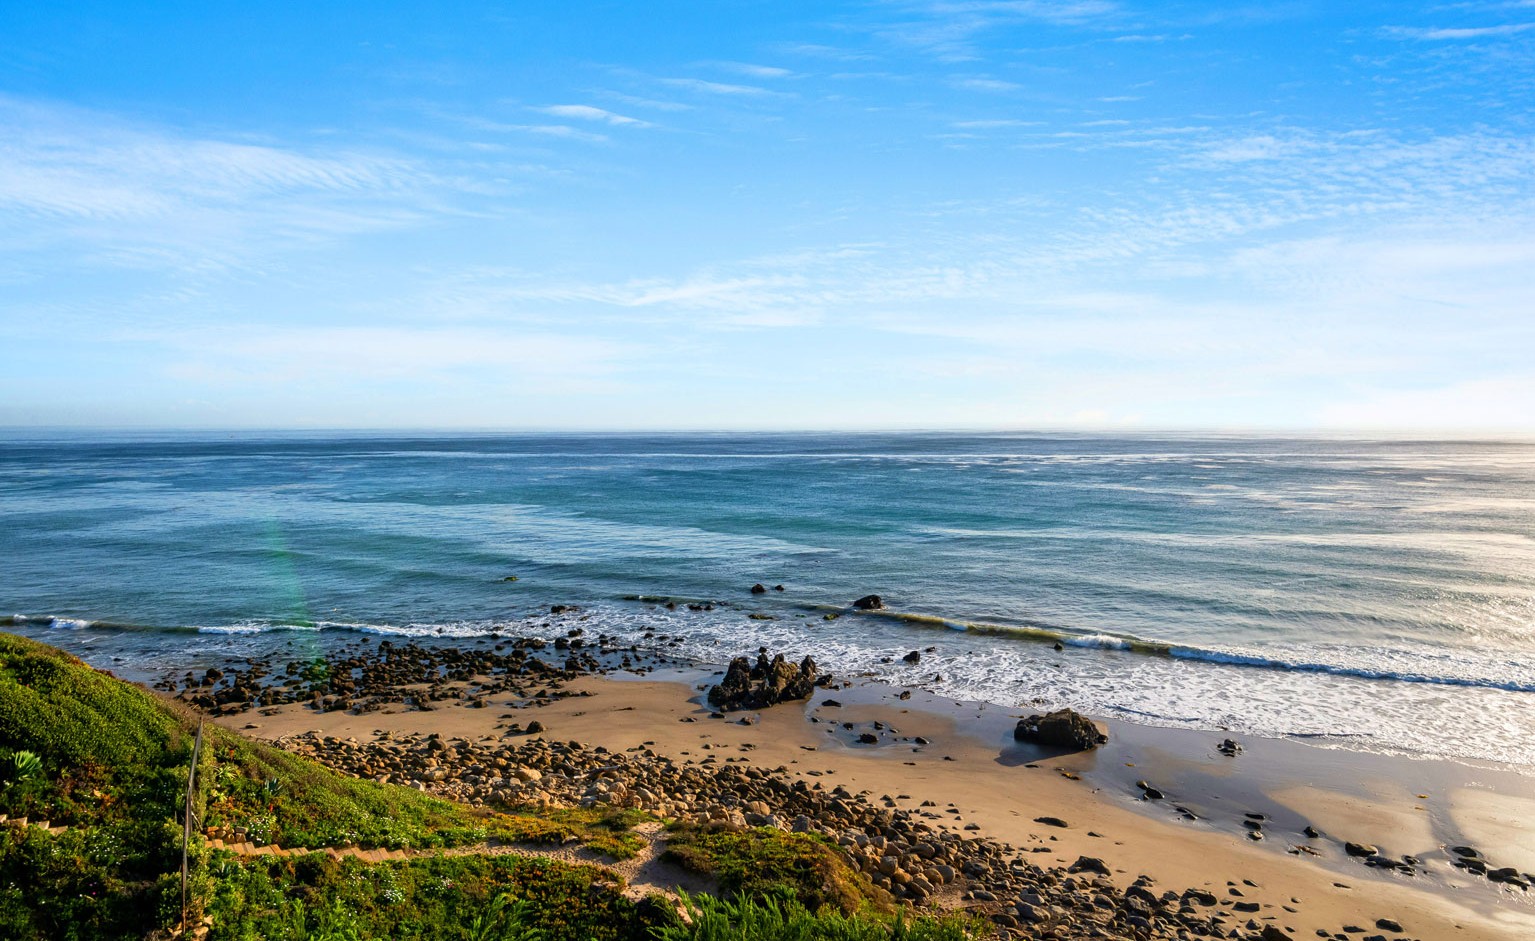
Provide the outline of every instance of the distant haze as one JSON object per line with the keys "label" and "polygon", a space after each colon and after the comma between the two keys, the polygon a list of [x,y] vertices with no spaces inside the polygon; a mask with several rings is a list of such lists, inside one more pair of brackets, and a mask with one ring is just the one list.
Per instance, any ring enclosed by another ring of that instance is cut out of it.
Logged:
{"label": "distant haze", "polygon": [[1535,13],[1530,3],[1172,4],[1097,0],[455,5],[9,4],[0,44],[0,426],[352,428],[1190,428],[1535,432]]}

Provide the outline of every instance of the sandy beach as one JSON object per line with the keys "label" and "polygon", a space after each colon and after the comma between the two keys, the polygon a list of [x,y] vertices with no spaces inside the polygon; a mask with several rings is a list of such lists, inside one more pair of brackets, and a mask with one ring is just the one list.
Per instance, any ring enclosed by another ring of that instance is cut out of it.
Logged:
{"label": "sandy beach", "polygon": [[[943,830],[1002,841],[1040,865],[1065,867],[1083,855],[1103,860],[1121,889],[1145,875],[1157,891],[1206,890],[1254,924],[1275,925],[1294,936],[1519,939],[1535,936],[1535,907],[1525,892],[1452,867],[1449,846],[1468,841],[1497,866],[1529,867],[1529,780],[1504,770],[1363,755],[1287,741],[1244,740],[1240,755],[1220,753],[1221,733],[1176,731],[1110,722],[1108,743],[1097,750],[1053,756],[1013,741],[1012,729],[1022,711],[951,701],[874,682],[839,682],[804,701],[712,718],[701,691],[719,674],[675,667],[640,679],[616,670],[571,680],[563,697],[534,707],[516,697],[491,695],[485,702],[449,700],[425,712],[401,704],[358,715],[292,703],[220,717],[229,727],[291,747],[298,740],[371,742],[415,735],[490,744],[539,738],[600,746],[616,757],[642,749],[680,764],[731,764],[779,772],[829,789],[839,785],[880,805],[907,810]],[[1413,874],[1372,866],[1344,851],[1346,843],[1373,844],[1380,858],[1414,857]],[[531,737],[519,729],[536,718],[543,729]],[[1149,801],[1145,784],[1163,796]]]}

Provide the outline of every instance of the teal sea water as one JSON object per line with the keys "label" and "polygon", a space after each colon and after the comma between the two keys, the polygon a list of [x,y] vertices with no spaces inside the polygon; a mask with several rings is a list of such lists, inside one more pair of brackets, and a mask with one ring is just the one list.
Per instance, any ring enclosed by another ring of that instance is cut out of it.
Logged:
{"label": "teal sea water", "polygon": [[[148,437],[10,433],[0,439],[0,611],[7,625],[144,677],[270,645],[313,647],[370,634],[475,639],[495,632],[556,634],[575,624],[644,646],[679,637],[670,650],[711,663],[760,646],[812,655],[833,668],[1010,706],[1063,705],[1150,724],[1293,736],[1380,752],[1496,760],[1535,768],[1535,443],[1311,438],[924,434],[267,436],[216,434]],[[887,614],[822,617],[871,592],[886,599]],[[550,619],[551,604],[580,605],[581,612]],[[917,666],[899,658],[933,646]],[[750,595],[754,582],[786,589]]]}

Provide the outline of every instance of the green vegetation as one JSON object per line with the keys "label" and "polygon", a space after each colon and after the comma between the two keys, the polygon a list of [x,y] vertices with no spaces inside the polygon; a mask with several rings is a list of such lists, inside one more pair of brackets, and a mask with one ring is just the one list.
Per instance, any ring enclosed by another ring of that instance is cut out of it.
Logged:
{"label": "green vegetation", "polygon": [[186,720],[134,687],[97,672],[51,647],[0,633],[0,768],[6,769],[6,785],[0,789],[0,814],[72,827],[53,836],[35,827],[0,829],[0,937],[66,939],[141,937],[152,927],[165,924],[173,901],[179,910],[179,883],[168,876],[180,866],[180,828],[175,825],[192,743]]}
{"label": "green vegetation", "polygon": [[412,789],[339,775],[318,763],[210,726],[208,730],[204,825],[215,827],[245,827],[252,841],[298,849],[350,845],[395,848],[451,847],[476,843],[493,836],[507,838],[511,832],[498,815],[481,814]]}
{"label": "green vegetation", "polygon": [[[0,827],[0,937],[11,939],[139,938],[179,922],[182,801],[196,724],[194,715],[43,644],[0,633],[0,813],[69,827],[56,834],[34,827]],[[211,853],[199,836],[191,846],[192,906],[213,911],[218,930],[230,937],[410,937],[395,921],[429,925],[440,915],[467,931],[478,920],[478,937],[518,937],[508,913],[528,906],[490,908],[499,892],[531,893],[531,906],[543,899],[622,927],[635,919],[619,895],[593,881],[596,870],[557,866],[524,872],[512,858],[414,859],[372,867],[358,861],[247,860]],[[463,846],[489,840],[554,844],[576,842],[613,859],[630,858],[644,843],[631,829],[647,816],[614,808],[564,809],[509,815],[477,811],[403,787],[349,778],[306,759],[211,725],[206,727],[194,807],[201,827],[244,830],[245,839],[299,849],[349,845],[413,849]],[[332,884],[327,876],[343,870],[358,884],[400,875],[382,907],[370,907]],[[573,908],[568,895],[595,892]],[[556,922],[547,937],[563,937]]]}
{"label": "green vegetation", "polygon": [[[238,857],[194,837],[189,853],[191,918],[210,917],[212,941],[339,941],[435,939],[474,941],[543,941],[737,938],[764,941],[947,941],[965,936],[956,922],[893,921],[890,900],[819,837],[762,829],[738,832],[676,827],[670,834],[668,856],[691,870],[713,876],[734,901],[690,899],[691,928],[666,903],[625,899],[620,878],[606,869],[515,855],[422,855],[377,864],[322,854]],[[55,833],[36,826],[0,825],[0,938],[17,941],[163,938],[181,919],[182,803],[196,726],[194,715],[40,643],[0,633],[0,814],[68,827]],[[480,812],[402,787],[344,777],[319,764],[210,725],[205,728],[193,808],[201,827],[245,828],[247,838],[292,849],[354,845],[427,850],[494,840],[562,845],[575,842],[615,860],[632,857],[645,843],[632,829],[650,816],[605,806],[502,813]],[[749,927],[745,934],[727,929],[733,919]]]}
{"label": "green vegetation", "polygon": [[213,865],[215,878],[208,909],[214,923],[208,941],[255,941],[259,939],[368,938],[411,939],[544,939],[548,941],[628,941],[649,937],[653,907],[633,904],[620,894],[618,883],[602,869],[517,856],[433,856],[369,865],[353,859],[337,860],[322,854],[286,859],[261,857],[238,859],[220,853]]}
{"label": "green vegetation", "polygon": [[679,825],[669,835],[665,858],[691,871],[716,878],[722,894],[753,900],[790,898],[812,912],[831,910],[845,913],[893,911],[890,895],[872,884],[864,874],[851,867],[826,839],[814,834],[799,834],[764,828],[736,831]]}
{"label": "green vegetation", "polygon": [[834,912],[812,913],[793,900],[755,900],[747,898],[724,900],[706,896],[689,896],[684,893],[682,899],[686,914],[684,919],[657,928],[654,935],[660,941],[960,941],[972,937],[969,923],[959,918],[938,919],[923,917],[908,921],[898,917],[847,916]]}
{"label": "green vegetation", "polygon": [[632,858],[645,846],[644,840],[632,831],[639,824],[654,819],[643,811],[601,805],[588,808],[557,808],[545,810],[529,810],[504,819],[502,838],[512,842],[540,845],[560,845],[573,842],[580,842],[585,848],[616,861]]}

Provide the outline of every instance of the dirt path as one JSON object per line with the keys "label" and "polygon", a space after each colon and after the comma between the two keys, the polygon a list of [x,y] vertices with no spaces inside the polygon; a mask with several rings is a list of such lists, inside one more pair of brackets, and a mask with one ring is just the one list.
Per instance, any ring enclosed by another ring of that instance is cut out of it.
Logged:
{"label": "dirt path", "polygon": [[644,846],[630,859],[616,862],[579,846],[551,848],[525,844],[484,843],[455,848],[403,850],[349,846],[314,849],[289,849],[276,844],[258,845],[247,842],[226,842],[217,838],[208,841],[210,847],[249,857],[295,857],[320,852],[337,859],[354,858],[371,864],[425,856],[509,855],[548,859],[566,863],[594,865],[614,873],[624,880],[626,897],[636,900],[652,894],[661,894],[675,899],[679,888],[691,893],[714,891],[713,882],[662,860],[663,840],[661,823],[647,822],[636,826],[633,832],[644,839]]}

